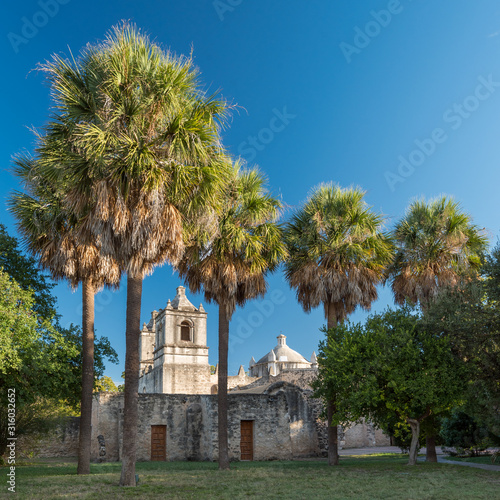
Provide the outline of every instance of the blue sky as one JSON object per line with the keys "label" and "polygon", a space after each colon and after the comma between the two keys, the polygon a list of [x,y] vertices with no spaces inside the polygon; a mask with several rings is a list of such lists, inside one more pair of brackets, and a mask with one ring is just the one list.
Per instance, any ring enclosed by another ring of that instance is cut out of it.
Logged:
{"label": "blue sky", "polygon": [[[49,90],[35,66],[55,53],[76,53],[87,43],[102,39],[111,26],[125,19],[136,23],[162,46],[182,55],[192,51],[205,85],[239,106],[222,138],[227,148],[267,174],[270,189],[292,210],[303,202],[312,188],[322,182],[334,181],[342,186],[359,185],[367,191],[366,200],[376,210],[386,215],[388,229],[400,218],[411,199],[446,194],[454,196],[496,244],[499,235],[500,137],[500,6],[496,0],[399,0],[380,0],[357,2],[326,0],[242,0],[128,1],[27,0],[3,5],[2,36],[4,115],[0,148],[2,221],[15,236],[15,223],[5,209],[5,199],[18,184],[8,171],[13,154],[34,148],[34,136],[30,129],[42,126],[48,118],[50,105]],[[269,293],[263,301],[253,301],[236,312],[231,323],[229,369],[233,374],[253,356],[257,359],[276,345],[276,336],[284,332],[290,346],[309,358],[322,336],[319,329],[324,323],[322,308],[305,315],[279,273],[269,278]],[[108,336],[119,355],[120,366],[108,365],[107,373],[118,383],[123,369],[126,290],[124,281],[119,292],[103,292],[96,297],[96,334]],[[165,306],[181,282],[167,265],[144,280],[142,318],[147,322],[151,310]],[[64,282],[55,289],[64,323],[81,323],[81,292],[73,293]],[[208,341],[211,363],[217,362],[217,313],[215,307],[204,304],[208,312]],[[378,311],[393,303],[389,289],[382,289],[372,310]],[[195,306],[204,300],[187,292]],[[352,318],[361,321],[366,313],[356,311]]]}

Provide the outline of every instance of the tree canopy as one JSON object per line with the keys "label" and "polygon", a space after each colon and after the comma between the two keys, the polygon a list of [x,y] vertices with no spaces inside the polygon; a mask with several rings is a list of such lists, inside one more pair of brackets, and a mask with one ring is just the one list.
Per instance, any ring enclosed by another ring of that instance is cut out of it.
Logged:
{"label": "tree canopy", "polygon": [[482,257],[487,245],[487,239],[483,231],[473,223],[472,217],[463,211],[459,204],[450,198],[443,196],[430,201],[416,200],[410,204],[403,218],[397,223],[393,232],[396,249],[395,257],[387,272],[397,304],[402,305],[408,300],[414,303],[418,303],[425,308],[437,295],[440,289],[453,286],[476,274],[480,266]]}
{"label": "tree canopy", "polygon": [[[7,235],[4,227],[2,234],[9,244],[12,251],[3,253],[5,266],[13,275],[30,276],[25,280],[27,291],[20,286],[15,279],[4,271],[0,269],[0,387],[5,388],[0,395],[0,406],[6,408],[7,388],[15,389],[16,399],[16,412],[19,418],[19,424],[16,429],[19,434],[32,429],[32,418],[36,418],[39,412],[32,409],[40,407],[42,401],[52,401],[55,406],[61,403],[76,410],[80,399],[81,387],[81,367],[82,345],[81,330],[78,326],[62,327],[55,312],[56,300],[50,293],[52,285],[48,279],[37,270],[32,259],[28,259],[20,253],[15,239]],[[106,337],[102,337],[96,343],[96,379],[103,376],[106,358],[112,363],[117,363],[117,356]],[[0,455],[6,444],[6,415],[3,411],[0,416]],[[26,274],[23,266],[28,266]]]}
{"label": "tree canopy", "polygon": [[324,398],[335,397],[337,402],[333,424],[344,423],[366,417],[382,428],[395,424],[400,426],[409,425],[412,430],[412,446],[410,452],[410,463],[415,463],[420,424],[427,418],[450,410],[463,400],[467,383],[467,369],[464,363],[454,355],[448,337],[433,334],[424,329],[416,311],[407,307],[394,311],[390,310],[369,317],[364,325],[347,323],[327,332],[328,340],[321,344],[318,358],[319,376],[315,392]]}
{"label": "tree canopy", "polygon": [[26,257],[20,250],[17,240],[8,234],[5,226],[0,223],[0,268],[3,268],[4,272],[14,279],[19,286],[25,291],[30,290],[34,293],[34,298],[33,307],[37,315],[44,319],[49,320],[57,314],[55,309],[56,299],[51,294],[51,290],[55,286],[48,276],[39,272],[36,260],[30,257]]}
{"label": "tree canopy", "polygon": [[471,381],[467,406],[467,412],[472,415],[495,435],[500,438],[500,246],[497,246],[485,259],[481,268],[481,274],[478,278],[471,280],[458,289],[447,289],[433,302],[422,318],[426,329],[434,333],[447,337],[456,356],[461,358],[468,365],[471,375]]}

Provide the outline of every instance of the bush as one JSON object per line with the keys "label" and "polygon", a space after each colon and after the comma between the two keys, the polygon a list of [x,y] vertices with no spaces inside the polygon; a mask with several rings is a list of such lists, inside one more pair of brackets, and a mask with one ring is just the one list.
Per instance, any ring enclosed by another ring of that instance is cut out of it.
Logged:
{"label": "bush", "polygon": [[448,447],[455,447],[457,455],[472,456],[476,456],[488,448],[492,444],[487,429],[478,425],[474,418],[460,411],[456,411],[448,418],[443,419],[440,434],[443,440],[443,444]]}

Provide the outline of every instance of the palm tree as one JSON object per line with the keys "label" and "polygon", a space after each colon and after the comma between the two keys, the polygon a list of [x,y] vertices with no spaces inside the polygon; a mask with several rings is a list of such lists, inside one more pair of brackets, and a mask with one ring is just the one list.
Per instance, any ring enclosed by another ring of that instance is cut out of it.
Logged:
{"label": "palm tree", "polygon": [[201,87],[191,59],[176,57],[162,50],[134,27],[125,24],[114,28],[103,43],[86,47],[76,60],[69,61],[57,56],[42,66],[49,79],[58,114],[54,119],[53,129],[72,147],[63,150],[64,158],[47,162],[45,175],[57,182],[63,180],[67,190],[63,201],[66,207],[79,218],[78,239],[85,241],[97,240],[104,255],[113,256],[127,276],[125,392],[121,486],[134,486],[138,413],[138,386],[139,368],[138,345],[143,277],[164,262],[175,264],[182,255],[184,244],[183,219],[203,212],[204,206],[217,206],[220,195],[220,187],[227,176],[227,163],[219,138],[219,130],[229,107],[224,101],[207,95]]}
{"label": "palm tree", "polygon": [[[449,198],[443,196],[428,202],[420,199],[411,203],[404,216],[396,225],[394,231],[394,238],[396,249],[395,259],[389,268],[387,275],[391,285],[396,303],[402,305],[407,301],[419,303],[424,312],[442,288],[455,287],[463,280],[478,272],[481,262],[481,257],[487,246],[487,239],[480,229],[472,223],[472,218],[463,211],[458,203]],[[437,462],[434,436],[427,436],[427,461]]]}
{"label": "palm tree", "polygon": [[477,273],[481,263],[481,256],[487,247],[487,239],[479,228],[472,223],[472,218],[461,210],[461,206],[450,198],[443,196],[428,202],[420,199],[411,203],[404,216],[396,225],[394,231],[394,238],[396,249],[395,259],[388,270],[388,275],[397,305],[402,305],[407,301],[420,304],[424,310],[442,288],[455,286],[470,273]]}
{"label": "palm tree", "polygon": [[[285,263],[285,276],[292,289],[296,290],[298,300],[306,312],[323,304],[328,331],[341,322],[359,306],[366,310],[370,309],[372,302],[377,299],[377,285],[382,281],[386,265],[391,261],[392,247],[389,237],[381,232],[383,217],[372,212],[363,199],[365,192],[358,188],[343,189],[333,184],[326,184],[318,187],[307,200],[304,206],[297,211],[285,228],[285,238],[290,256]],[[337,426],[331,425],[335,407],[335,400],[328,400],[327,405],[329,455],[329,465],[339,464]]]}
{"label": "palm tree", "polygon": [[209,302],[215,302],[219,307],[218,415],[219,470],[229,469],[228,443],[228,423],[227,419],[228,405],[227,389],[229,322],[237,305],[242,306],[250,299],[265,295],[267,287],[266,275],[275,270],[286,255],[286,250],[282,240],[281,228],[276,223],[281,206],[279,201],[266,192],[262,175],[255,170],[241,171],[236,163],[231,180],[227,183],[225,203],[217,219],[210,238],[199,234],[187,245],[185,255],[177,267],[180,275],[192,291],[196,293],[203,289],[205,298]]}
{"label": "palm tree", "polygon": [[[95,243],[84,243],[75,238],[76,219],[61,206],[61,192],[38,175],[37,162],[26,155],[19,155],[15,161],[15,174],[21,178],[28,193],[14,193],[9,201],[10,208],[17,220],[17,226],[29,251],[37,257],[42,267],[50,271],[54,280],[67,279],[73,288],[82,283],[82,374],[81,415],[79,429],[78,474],[90,474],[91,432],[92,402],[94,379],[94,296],[103,286],[118,287],[121,273],[117,264],[112,258],[101,255]],[[45,147],[38,148],[38,154],[43,156],[52,141],[44,139]]]}

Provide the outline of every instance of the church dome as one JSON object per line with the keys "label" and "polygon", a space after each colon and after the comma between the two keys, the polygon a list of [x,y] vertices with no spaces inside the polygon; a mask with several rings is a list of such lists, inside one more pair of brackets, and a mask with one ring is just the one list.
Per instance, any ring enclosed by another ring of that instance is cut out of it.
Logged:
{"label": "church dome", "polygon": [[278,345],[272,350],[258,361],[257,364],[266,363],[270,361],[284,362],[295,363],[304,363],[308,365],[310,364],[301,354],[286,345],[286,336],[282,334],[277,337],[278,341]]}
{"label": "church dome", "polygon": [[250,376],[255,377],[270,376],[275,376],[284,371],[290,370],[317,369],[317,360],[314,352],[311,358],[311,361],[307,361],[301,354],[287,346],[286,341],[286,336],[281,334],[277,337],[278,341],[278,345],[267,354],[261,358],[256,363],[252,356],[249,367]]}

